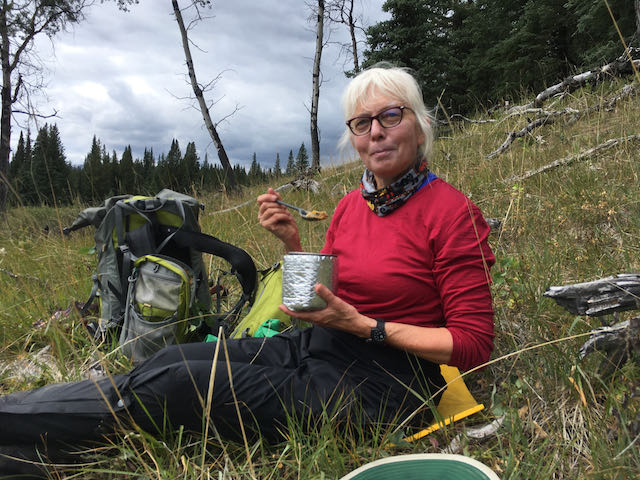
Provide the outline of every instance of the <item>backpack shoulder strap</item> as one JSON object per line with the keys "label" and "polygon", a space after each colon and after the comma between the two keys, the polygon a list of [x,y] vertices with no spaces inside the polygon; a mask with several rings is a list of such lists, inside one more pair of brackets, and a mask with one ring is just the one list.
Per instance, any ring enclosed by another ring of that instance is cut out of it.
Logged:
{"label": "backpack shoulder strap", "polygon": [[250,297],[254,293],[257,283],[257,270],[252,258],[247,252],[240,248],[225,242],[217,238],[203,233],[183,230],[169,226],[161,226],[165,233],[171,234],[173,239],[177,245],[184,247],[192,248],[196,250],[218,256],[226,260],[230,264],[237,275],[243,290],[244,295]]}

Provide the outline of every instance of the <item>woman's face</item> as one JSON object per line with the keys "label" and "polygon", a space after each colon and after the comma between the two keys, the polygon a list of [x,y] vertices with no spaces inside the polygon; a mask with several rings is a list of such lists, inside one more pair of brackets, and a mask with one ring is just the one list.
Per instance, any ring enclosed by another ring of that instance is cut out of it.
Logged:
{"label": "woman's face", "polygon": [[[351,142],[359,154],[366,168],[373,173],[378,189],[388,186],[401,176],[415,164],[419,146],[424,143],[424,136],[418,126],[415,115],[412,111],[407,108],[403,111],[402,121],[396,126],[388,128],[383,128],[377,120],[372,121],[370,133],[359,136],[351,135]],[[374,116],[387,109],[393,107],[402,106],[403,102],[392,97],[381,94],[374,94],[356,109],[354,116]]]}

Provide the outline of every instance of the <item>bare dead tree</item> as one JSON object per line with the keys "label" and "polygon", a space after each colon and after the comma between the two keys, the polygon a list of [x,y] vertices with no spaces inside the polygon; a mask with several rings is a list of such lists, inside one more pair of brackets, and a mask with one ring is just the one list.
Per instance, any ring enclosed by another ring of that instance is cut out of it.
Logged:
{"label": "bare dead tree", "polygon": [[311,137],[312,157],[311,168],[312,172],[317,172],[320,168],[320,149],[318,125],[318,110],[320,87],[321,82],[320,77],[321,58],[324,45],[324,32],[325,4],[325,0],[317,0],[316,21],[316,41],[314,61],[312,76],[312,100],[310,116],[310,129]]}
{"label": "bare dead tree", "polygon": [[[208,105],[204,97],[205,88],[198,81],[196,75],[195,68],[190,48],[190,41],[188,37],[188,28],[185,26],[181,10],[177,0],[172,0],[173,11],[180,30],[183,48],[185,56],[188,73],[192,89],[196,98],[208,132],[216,148],[219,159],[224,171],[228,184],[229,189],[233,191],[238,188],[234,173],[227,154],[217,131],[216,126],[212,121]],[[191,2],[191,6],[207,6],[211,3],[206,0],[196,0]]]}
{"label": "bare dead tree", "polygon": [[350,45],[347,47],[343,45],[351,54],[353,61],[353,69],[352,73],[356,74],[360,72],[358,49],[358,44],[356,32],[358,30],[365,31],[362,27],[357,24],[359,20],[354,13],[354,6],[355,0],[331,0],[326,4],[327,17],[331,22],[344,25],[348,28],[350,37]]}

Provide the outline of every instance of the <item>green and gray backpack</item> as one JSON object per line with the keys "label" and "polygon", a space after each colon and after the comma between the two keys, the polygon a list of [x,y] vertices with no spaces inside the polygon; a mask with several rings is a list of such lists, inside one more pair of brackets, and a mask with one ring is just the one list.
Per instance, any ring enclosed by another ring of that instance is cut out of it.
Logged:
{"label": "green and gray backpack", "polygon": [[[258,281],[255,263],[244,250],[201,232],[198,216],[204,205],[187,195],[164,189],[154,197],[125,195],[108,198],[101,206],[83,210],[65,233],[92,225],[96,228],[95,241],[98,263],[91,294],[83,309],[83,314],[87,314],[90,306],[98,299],[98,320],[89,324],[93,335],[100,340],[117,340],[125,354],[135,362],[143,360],[165,345],[190,340],[196,340],[217,329],[221,322],[232,323],[247,305],[251,305]],[[203,252],[220,257],[228,262],[242,289],[237,302],[226,312],[217,311],[213,314],[208,274],[202,257]]]}

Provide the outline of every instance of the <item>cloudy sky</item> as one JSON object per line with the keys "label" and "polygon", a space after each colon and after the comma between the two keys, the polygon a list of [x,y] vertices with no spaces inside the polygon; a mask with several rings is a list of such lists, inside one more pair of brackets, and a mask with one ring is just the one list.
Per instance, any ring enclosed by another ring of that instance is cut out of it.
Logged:
{"label": "cloudy sky", "polygon": [[[120,11],[110,2],[88,9],[86,20],[50,41],[43,37],[37,42],[37,50],[47,69],[46,97],[39,101],[41,113],[58,112],[56,119],[40,120],[34,131],[46,121],[58,124],[68,162],[81,164],[90,149],[93,136],[120,157],[125,146],[132,145],[134,158],[141,158],[145,147],[153,148],[155,155],[168,152],[172,139],[178,139],[183,153],[188,142],[194,141],[201,159],[207,154],[210,162],[218,163],[217,153],[209,138],[187,82],[185,61],[178,28],[172,13],[171,0],[143,0],[128,13]],[[191,31],[192,52],[199,82],[206,83],[219,76],[213,91],[207,94],[208,100],[217,102],[211,111],[220,136],[232,163],[248,165],[254,152],[263,168],[271,166],[279,152],[283,168],[290,150],[296,154],[301,142],[310,150],[309,115],[315,35],[304,0],[217,0],[208,12],[211,16]],[[323,82],[320,93],[319,117],[322,163],[338,163],[340,159],[335,146],[344,126],[340,105],[340,95],[347,81],[342,71],[351,67],[336,45],[328,45],[322,56]],[[388,17],[381,9],[384,0],[357,0],[365,25],[374,24]],[[346,27],[342,26],[331,33],[330,40],[334,42],[346,41]],[[14,146],[19,136],[20,126],[15,125],[13,133]]]}

